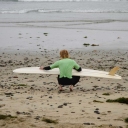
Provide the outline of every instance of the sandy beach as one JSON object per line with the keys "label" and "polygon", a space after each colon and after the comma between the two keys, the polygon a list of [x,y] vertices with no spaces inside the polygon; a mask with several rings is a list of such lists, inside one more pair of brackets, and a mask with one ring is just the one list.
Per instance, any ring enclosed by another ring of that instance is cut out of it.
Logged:
{"label": "sandy beach", "polygon": [[[127,104],[119,103],[110,103],[105,101],[108,99],[116,99],[122,97],[128,98],[128,70],[127,66],[128,58],[128,51],[122,50],[111,50],[107,51],[103,50],[81,51],[76,50],[69,50],[70,54],[70,58],[74,59],[81,67],[86,68],[108,71],[115,66],[119,66],[120,70],[116,73],[120,75],[124,78],[120,80],[112,79],[101,78],[85,77],[81,77],[80,81],[75,87],[73,92],[69,91],[68,87],[64,87],[65,91],[61,93],[58,93],[58,86],[56,78],[56,75],[25,74],[16,74],[11,71],[13,70],[22,67],[38,66],[42,65],[46,66],[54,62],[59,59],[59,50],[45,50],[42,52],[22,52],[18,51],[14,53],[13,52],[9,53],[2,52],[0,58],[0,114],[7,115],[11,115],[17,118],[8,118],[4,120],[0,120],[0,128],[16,128],[20,127],[29,128],[33,127],[42,128],[106,128],[127,128],[128,124],[124,121],[128,116],[128,108]],[[42,119],[46,119],[57,120],[57,123],[47,123]],[[102,95],[105,93],[109,93],[111,95]]]}
{"label": "sandy beach", "polygon": [[[33,2],[33,0],[2,0],[0,3],[0,128],[81,128],[128,128],[128,62],[128,1],[119,0],[67,0],[63,1],[41,0]],[[70,58],[74,59],[82,68],[105,71],[109,71],[115,66],[119,66],[120,68],[117,72],[118,75],[122,76],[122,80],[93,77],[81,77],[80,81],[74,88],[73,92],[70,92],[68,86],[64,87],[64,91],[60,93],[58,91],[57,75],[25,74],[19,74],[13,73],[14,69],[25,67],[34,67],[47,66],[60,59],[59,51],[66,48],[70,54]],[[109,100],[115,100],[123,97],[127,99],[124,103],[114,102],[106,102]]]}

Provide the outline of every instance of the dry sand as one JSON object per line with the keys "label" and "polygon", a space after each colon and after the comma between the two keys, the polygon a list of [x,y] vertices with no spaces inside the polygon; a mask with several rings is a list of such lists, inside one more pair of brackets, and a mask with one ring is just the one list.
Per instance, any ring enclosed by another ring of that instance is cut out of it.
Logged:
{"label": "dry sand", "polygon": [[[16,116],[17,118],[8,119],[4,120],[0,120],[0,128],[18,128],[22,127],[27,128],[100,128],[128,128],[128,124],[123,120],[128,117],[128,105],[119,103],[109,103],[105,101],[108,99],[114,99],[122,97],[128,97],[128,51],[123,51],[118,50],[112,51],[99,50],[85,51],[77,51],[69,50],[71,58],[75,60],[79,63],[82,68],[88,68],[101,70],[108,71],[115,66],[119,66],[120,70],[116,73],[120,75],[124,78],[120,80],[100,78],[86,77],[81,77],[80,81],[75,87],[73,92],[69,92],[68,87],[64,87],[65,91],[61,93],[58,93],[58,86],[56,78],[56,75],[50,75],[28,74],[16,74],[12,72],[12,70],[20,67],[37,66],[41,65],[46,66],[54,62],[59,59],[59,50],[54,50],[49,52],[48,50],[43,50],[42,52],[38,52],[34,53],[28,52],[21,53],[19,50],[17,53],[7,53],[1,52],[0,59],[0,114]],[[47,118],[52,120],[56,120],[59,122],[57,124],[51,123],[47,123],[41,120],[44,118]],[[107,96],[102,94],[104,93],[111,93]],[[19,86],[22,84],[26,85],[28,86]],[[94,100],[100,101],[102,102],[94,102]]]}

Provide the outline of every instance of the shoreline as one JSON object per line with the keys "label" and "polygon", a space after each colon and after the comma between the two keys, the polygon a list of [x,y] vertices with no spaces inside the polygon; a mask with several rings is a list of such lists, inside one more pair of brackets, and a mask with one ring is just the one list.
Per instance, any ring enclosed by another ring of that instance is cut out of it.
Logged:
{"label": "shoreline", "polygon": [[[73,49],[84,50],[84,49],[89,51],[92,50],[112,50],[117,49],[126,50],[128,49],[127,36],[128,27],[127,17],[123,20],[119,20],[115,21],[114,19],[109,19],[111,22],[106,21],[106,19],[96,20],[96,16],[94,19],[89,18],[87,21],[80,17],[81,21],[82,22],[80,22],[76,20],[76,22],[68,22],[68,20],[63,21],[53,22],[49,20],[49,22],[43,22],[45,21],[40,22],[35,20],[36,21],[30,22],[22,22],[24,21],[19,22],[5,23],[0,23],[1,24],[0,28],[1,28],[0,36],[1,40],[1,46],[0,50],[7,50],[5,51],[12,50],[21,50],[21,52],[28,49],[31,51],[41,51],[45,49],[51,50],[56,49]],[[90,44],[87,48],[84,44]],[[92,44],[98,45],[100,46],[91,46]],[[72,20],[70,21],[73,21],[73,17]]]}

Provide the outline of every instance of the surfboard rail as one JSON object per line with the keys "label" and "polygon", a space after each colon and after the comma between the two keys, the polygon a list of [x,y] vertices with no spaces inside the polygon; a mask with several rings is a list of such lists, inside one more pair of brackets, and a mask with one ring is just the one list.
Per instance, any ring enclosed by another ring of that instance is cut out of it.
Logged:
{"label": "surfboard rail", "polygon": [[[77,76],[83,76],[87,77],[85,76],[92,77],[107,78],[118,79],[122,79],[122,77],[116,74],[115,74],[119,68],[114,68],[110,70],[110,72],[103,71],[90,69],[85,69],[83,68],[81,72],[77,72],[77,71],[73,69],[72,71],[72,75]],[[41,67],[26,67],[22,68],[19,68],[12,71],[15,73],[25,73],[29,74],[27,73],[34,74],[47,74],[58,75],[60,74],[59,69],[60,68],[56,68],[49,70],[44,70],[38,69]]]}

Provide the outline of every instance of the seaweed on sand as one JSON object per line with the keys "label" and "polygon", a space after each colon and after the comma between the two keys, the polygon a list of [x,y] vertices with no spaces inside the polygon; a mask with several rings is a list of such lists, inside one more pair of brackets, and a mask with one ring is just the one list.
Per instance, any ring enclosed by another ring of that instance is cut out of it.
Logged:
{"label": "seaweed on sand", "polygon": [[86,43],[82,44],[87,47],[88,46],[91,44]]}
{"label": "seaweed on sand", "polygon": [[19,86],[26,87],[28,85],[24,84],[17,84],[15,85],[10,85],[13,86]]}
{"label": "seaweed on sand", "polygon": [[96,100],[93,100],[93,102],[104,103],[104,102]]}
{"label": "seaweed on sand", "polygon": [[8,118],[17,118],[17,117],[9,115],[4,115],[0,114],[0,120],[4,120]]}
{"label": "seaweed on sand", "polygon": [[45,36],[49,35],[47,34],[49,33],[44,33]]}
{"label": "seaweed on sand", "polygon": [[125,122],[128,123],[128,116],[126,119],[125,117]]}
{"label": "seaweed on sand", "polygon": [[47,119],[49,118],[44,118],[41,120],[47,123],[52,123],[57,124],[59,122],[57,120]]}
{"label": "seaweed on sand", "polygon": [[107,100],[105,101],[107,102],[117,102],[121,103],[128,104],[128,98],[120,97],[122,98],[118,98],[114,100],[109,99]]}
{"label": "seaweed on sand", "polygon": [[101,95],[107,95],[107,96],[111,94],[109,93],[104,93]]}

